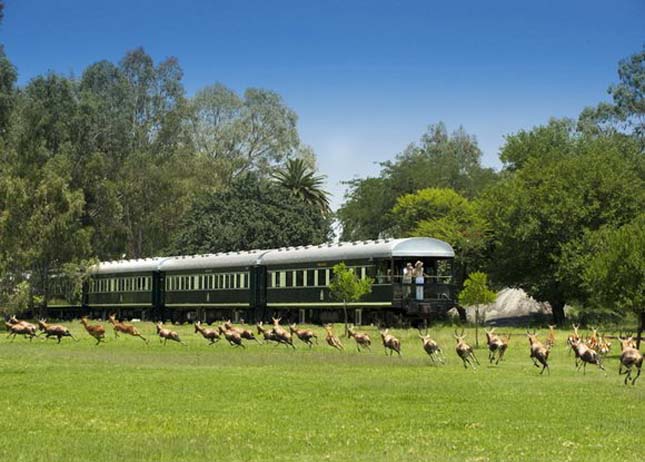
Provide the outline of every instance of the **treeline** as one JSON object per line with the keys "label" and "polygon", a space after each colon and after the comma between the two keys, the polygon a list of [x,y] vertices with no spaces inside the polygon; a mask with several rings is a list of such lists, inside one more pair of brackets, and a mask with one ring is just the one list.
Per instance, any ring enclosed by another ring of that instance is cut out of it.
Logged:
{"label": "treeline", "polygon": [[563,321],[565,303],[582,309],[580,316],[589,321],[620,319],[626,312],[640,315],[641,329],[645,321],[645,166],[643,157],[645,144],[645,50],[618,63],[619,82],[608,89],[613,101],[584,109],[577,120],[553,119],[545,125],[508,135],[500,153],[503,169],[497,173],[481,166],[481,152],[474,137],[460,129],[450,135],[443,124],[431,126],[418,143],[412,144],[393,160],[384,163],[378,177],[350,180],[345,202],[338,212],[344,239],[366,239],[387,236],[433,236],[450,242],[456,248],[460,281],[473,271],[485,271],[497,287],[520,287],[539,300],[551,302],[556,320]]}
{"label": "treeline", "polygon": [[312,150],[299,141],[296,114],[273,91],[251,88],[240,95],[218,83],[202,89],[189,99],[182,84],[183,71],[175,57],[157,63],[142,49],[129,50],[118,63],[100,61],[87,67],[78,78],[51,73],[35,77],[23,87],[17,87],[17,70],[0,48],[0,306],[22,304],[32,295],[47,297],[47,277],[68,262],[82,263],[92,258],[103,260],[146,257],[174,253],[213,252],[259,246],[323,243],[331,237],[331,221],[326,194],[320,188],[323,179],[315,174],[315,157]]}

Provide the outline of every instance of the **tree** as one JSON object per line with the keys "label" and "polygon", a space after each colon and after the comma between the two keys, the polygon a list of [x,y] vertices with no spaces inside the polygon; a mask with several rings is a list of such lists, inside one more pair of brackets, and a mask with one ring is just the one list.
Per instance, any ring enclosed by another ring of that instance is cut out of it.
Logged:
{"label": "tree", "polygon": [[581,276],[583,285],[589,295],[589,303],[595,306],[606,307],[622,313],[634,313],[639,320],[637,348],[640,348],[642,334],[645,329],[645,214],[641,214],[633,221],[619,228],[603,228],[586,236],[587,247],[589,251],[586,256]]}
{"label": "tree", "polygon": [[582,111],[578,121],[578,126],[580,130],[596,134],[604,132],[612,133],[619,132],[626,132],[645,142],[645,46],[642,50],[619,62],[618,69],[619,83],[611,85],[608,89],[613,101],[612,103],[601,103],[595,107],[589,107]]}
{"label": "tree", "polygon": [[464,288],[459,294],[458,299],[461,306],[475,306],[476,312],[475,327],[476,325],[476,345],[478,348],[478,329],[480,317],[479,314],[480,306],[483,305],[494,303],[496,299],[496,293],[488,288],[488,277],[485,273],[479,272],[475,272],[470,274],[468,278],[464,283]]}
{"label": "tree", "polygon": [[393,236],[395,223],[389,213],[395,205],[398,197],[426,188],[451,188],[469,198],[476,196],[480,191],[495,180],[496,176],[493,170],[481,167],[481,152],[474,137],[468,134],[461,128],[449,135],[444,125],[440,123],[429,127],[418,144],[410,145],[392,161],[381,163],[382,170],[378,178],[357,179],[347,182],[349,188],[338,214],[343,230],[342,239],[356,240],[376,238],[382,235]]}
{"label": "tree", "polygon": [[451,244],[455,250],[458,269],[458,281],[463,281],[469,271],[479,268],[483,265],[490,235],[489,225],[478,209],[476,202],[470,201],[452,189],[442,188],[426,188],[415,193],[399,197],[396,204],[391,213],[397,236],[431,236],[445,241]]}
{"label": "tree", "polygon": [[[596,137],[571,131],[568,137],[562,137],[561,124],[550,123],[548,127],[539,127],[532,136],[508,137],[502,153],[510,146],[517,151],[521,146],[527,151],[516,171],[509,172],[481,198],[482,212],[490,224],[492,236],[489,255],[489,273],[496,283],[523,288],[533,297],[550,302],[556,322],[562,323],[564,319],[564,303],[576,297],[575,288],[575,275],[563,275],[561,269],[567,265],[563,250],[568,245],[582,238],[586,231],[592,231],[604,226],[617,227],[629,222],[639,214],[645,201],[645,165],[637,141],[618,135]],[[547,142],[558,138],[558,143]]]}
{"label": "tree", "polygon": [[361,279],[352,269],[347,267],[345,263],[341,262],[333,266],[333,278],[329,285],[330,292],[333,298],[343,302],[345,330],[345,336],[348,337],[348,319],[347,304],[353,302],[357,302],[365,295],[370,293],[373,282],[372,278]]}
{"label": "tree", "polygon": [[171,252],[183,254],[274,248],[322,243],[329,240],[331,232],[329,219],[321,215],[318,209],[307,204],[284,189],[270,182],[251,175],[235,181],[231,189],[223,191],[205,194],[197,198],[183,220],[175,237]]}
{"label": "tree", "polygon": [[199,90],[191,101],[190,136],[198,155],[208,158],[215,168],[215,172],[225,185],[230,185],[235,178],[248,172],[266,176],[272,168],[286,160],[299,146],[299,139],[296,126],[298,116],[286,106],[279,95],[271,91],[251,88],[242,97],[219,83]]}
{"label": "tree", "polygon": [[287,160],[286,166],[273,174],[273,178],[278,184],[309,205],[320,210],[325,216],[331,213],[329,205],[329,193],[322,188],[325,178],[324,176],[316,176],[315,171],[307,166],[304,159],[297,158]]}

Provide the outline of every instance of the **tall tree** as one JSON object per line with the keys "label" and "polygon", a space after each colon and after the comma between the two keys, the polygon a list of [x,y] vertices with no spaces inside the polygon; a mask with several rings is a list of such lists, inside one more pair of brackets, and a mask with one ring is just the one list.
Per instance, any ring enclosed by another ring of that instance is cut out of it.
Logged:
{"label": "tall tree", "polygon": [[329,204],[329,193],[322,188],[324,183],[325,177],[316,175],[314,170],[307,166],[305,159],[296,158],[287,160],[285,167],[276,171],[273,175],[278,184],[309,205],[319,209],[323,214],[327,215],[331,212]]}
{"label": "tall tree", "polygon": [[470,274],[468,278],[464,283],[464,288],[459,294],[458,299],[461,306],[475,306],[476,312],[475,324],[476,330],[476,346],[479,347],[478,338],[478,328],[480,321],[480,307],[483,305],[494,303],[496,299],[496,293],[488,288],[488,277],[485,273],[479,272],[475,272]]}
{"label": "tall tree", "polygon": [[[531,136],[509,137],[502,153],[504,159],[506,146],[512,146],[514,151],[519,152],[519,147],[525,148],[521,167],[488,190],[481,202],[484,214],[491,225],[492,239],[489,273],[497,283],[520,287],[536,298],[551,302],[556,322],[563,322],[563,305],[575,296],[568,284],[563,283],[559,270],[566,263],[563,259],[563,249],[583,236],[585,231],[598,229],[604,225],[619,226],[632,220],[640,211],[645,200],[645,183],[643,158],[637,142],[620,136],[591,137],[572,132],[568,137],[561,137],[560,124],[551,124],[547,127],[537,128]],[[535,140],[543,139],[548,141],[542,144]],[[558,138],[558,143],[548,142]]]}
{"label": "tall tree", "polygon": [[318,209],[307,204],[284,189],[269,182],[250,175],[236,180],[232,188],[224,191],[206,194],[196,200],[182,222],[171,249],[172,253],[187,254],[283,247],[324,243],[331,237],[330,220],[320,214]]}
{"label": "tall tree", "polygon": [[350,181],[346,200],[337,213],[343,228],[343,239],[361,239],[374,238],[380,235],[390,235],[394,232],[392,218],[388,213],[394,206],[398,197],[426,188],[451,188],[467,197],[473,197],[487,185],[494,181],[496,176],[492,169],[483,168],[480,163],[481,159],[481,152],[474,137],[468,134],[461,128],[449,135],[446,128],[442,123],[429,127],[418,144],[410,145],[392,161],[384,162],[379,177]]}
{"label": "tall tree", "polygon": [[610,86],[608,92],[612,98],[612,103],[605,102],[593,107],[586,108],[579,117],[579,129],[590,133],[607,132],[626,132],[640,139],[641,143],[645,143],[645,46],[642,50],[619,62],[618,67],[619,82]]}
{"label": "tall tree", "polygon": [[271,169],[285,161],[300,146],[296,127],[297,115],[284,104],[281,97],[274,92],[258,89],[247,89],[242,97],[219,83],[199,90],[192,100],[191,139],[198,153],[211,161],[216,173],[224,184],[229,185],[238,176],[248,172],[267,175]]}

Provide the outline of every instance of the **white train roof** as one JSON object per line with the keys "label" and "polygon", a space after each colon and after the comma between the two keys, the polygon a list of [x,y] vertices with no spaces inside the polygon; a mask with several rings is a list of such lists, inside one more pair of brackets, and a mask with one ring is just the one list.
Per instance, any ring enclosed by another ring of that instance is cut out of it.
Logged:
{"label": "white train roof", "polygon": [[101,263],[93,270],[93,274],[106,274],[163,271],[179,271],[195,269],[213,269],[231,267],[244,267],[256,265],[272,266],[324,261],[360,260],[372,258],[438,257],[450,258],[455,256],[454,251],[448,243],[437,239],[424,237],[414,237],[412,238],[372,240],[331,244],[312,245],[266,250],[258,250],[187,256],[164,257],[106,262]]}
{"label": "white train roof", "polygon": [[262,256],[268,251],[264,250],[253,250],[251,251],[246,251],[212,254],[170,257],[162,261],[159,268],[160,271],[179,271],[191,269],[214,269],[228,267],[243,267],[252,266],[260,263]]}
{"label": "white train roof", "polygon": [[374,258],[419,257],[454,257],[454,251],[448,243],[432,238],[416,237],[414,238],[374,240],[353,242],[343,242],[335,244],[324,244],[320,245],[278,249],[266,253],[262,258],[262,264],[268,266],[303,263],[314,261],[332,261],[355,260]]}

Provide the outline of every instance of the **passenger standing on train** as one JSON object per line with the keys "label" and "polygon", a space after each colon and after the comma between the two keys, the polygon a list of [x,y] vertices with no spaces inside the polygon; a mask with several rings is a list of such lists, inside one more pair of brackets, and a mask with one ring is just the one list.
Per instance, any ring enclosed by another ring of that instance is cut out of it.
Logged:
{"label": "passenger standing on train", "polygon": [[424,277],[425,275],[422,261],[417,261],[414,268],[413,273],[415,279],[416,287],[416,300],[424,300]]}
{"label": "passenger standing on train", "polygon": [[403,271],[403,283],[405,298],[409,298],[411,295],[411,290],[412,280],[414,272],[414,268],[409,261]]}

